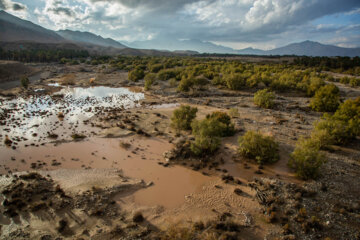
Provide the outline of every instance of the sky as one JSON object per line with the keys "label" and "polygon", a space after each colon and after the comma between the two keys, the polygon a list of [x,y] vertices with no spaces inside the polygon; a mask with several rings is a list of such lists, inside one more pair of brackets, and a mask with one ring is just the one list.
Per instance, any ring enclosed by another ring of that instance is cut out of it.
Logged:
{"label": "sky", "polygon": [[106,37],[110,37],[121,42],[142,41],[156,39],[194,39],[211,42],[238,49],[252,47],[266,50],[292,43],[308,40],[344,47],[360,47],[360,0],[218,0],[106,0],[0,0],[0,8],[12,14],[53,30],[68,29],[72,30],[87,31]]}

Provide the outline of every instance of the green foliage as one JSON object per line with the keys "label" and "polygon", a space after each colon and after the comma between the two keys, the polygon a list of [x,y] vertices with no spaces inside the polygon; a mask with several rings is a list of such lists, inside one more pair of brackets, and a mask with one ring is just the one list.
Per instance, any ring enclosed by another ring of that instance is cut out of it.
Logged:
{"label": "green foliage", "polygon": [[295,150],[293,152],[289,161],[289,166],[294,169],[295,169],[297,176],[303,179],[314,179],[318,177],[320,168],[325,161],[323,155],[319,152],[319,148],[316,142],[311,139],[300,139],[296,146]]}
{"label": "green foliage", "polygon": [[237,108],[231,108],[229,111],[229,115],[233,118],[235,118],[239,117],[239,112]]}
{"label": "green foliage", "polygon": [[162,68],[163,70],[163,65],[161,64],[153,64],[155,65],[151,65],[149,68],[150,72],[153,73],[158,73]]}
{"label": "green foliage", "polygon": [[190,91],[190,87],[191,89],[193,85],[194,84],[192,80],[192,79],[185,77],[183,77],[180,82],[178,86],[177,90],[181,92],[186,92]]}
{"label": "green foliage", "polygon": [[29,79],[25,76],[23,76],[20,80],[21,86],[25,88],[26,90],[28,87],[29,83]]}
{"label": "green foliage", "polygon": [[195,155],[202,156],[214,153],[219,147],[221,142],[221,138],[225,125],[215,118],[207,118],[201,121],[194,121],[191,126],[193,131],[193,135],[195,136],[195,141],[191,145],[191,150]]}
{"label": "green foliage", "polygon": [[320,121],[316,122],[314,129],[312,133],[312,138],[317,140],[319,147],[325,147],[329,145],[336,144],[344,144],[355,138],[355,137],[360,135],[360,97],[353,100],[349,99],[340,105],[337,111],[333,115],[325,114]]}
{"label": "green foliage", "polygon": [[176,78],[177,74],[177,71],[174,69],[164,69],[158,72],[158,79],[164,81],[168,80],[172,78]]}
{"label": "green foliage", "polygon": [[223,112],[216,111],[211,114],[209,114],[205,117],[208,119],[214,119],[220,122],[219,128],[223,128],[221,130],[220,136],[224,137],[227,136],[231,136],[235,134],[235,130],[234,125],[231,121],[231,119],[230,117],[227,113]]}
{"label": "green foliage", "polygon": [[245,79],[241,74],[237,73],[233,73],[225,75],[223,77],[227,87],[232,90],[239,90],[243,88],[246,84],[246,80]]}
{"label": "green foliage", "polygon": [[172,127],[176,129],[177,130],[190,130],[191,128],[191,123],[196,116],[196,114],[198,110],[197,108],[194,108],[188,105],[181,105],[178,109],[174,110],[173,115],[171,118],[172,124],[171,122]]}
{"label": "green foliage", "polygon": [[205,78],[201,76],[195,77],[187,77],[183,76],[178,86],[177,90],[181,92],[187,92],[191,90],[191,89],[196,90],[201,90],[208,84],[208,80]]}
{"label": "green foliage", "polygon": [[242,136],[238,138],[239,146],[239,153],[244,156],[256,160],[259,164],[268,163],[273,163],[279,160],[279,145],[275,141],[273,137],[269,136],[265,136],[258,132],[252,131],[248,131]]}
{"label": "green foliage", "polygon": [[149,73],[147,74],[146,74],[144,78],[145,82],[144,88],[147,92],[156,80],[156,74],[154,73]]}
{"label": "green foliage", "polygon": [[144,74],[145,75],[143,70],[139,68],[135,68],[135,69],[129,72],[128,75],[129,80],[134,81],[134,82],[143,78],[144,78]]}
{"label": "green foliage", "polygon": [[311,108],[316,111],[323,112],[334,112],[338,108],[340,100],[339,91],[339,90],[335,85],[331,84],[322,87],[318,90],[316,91],[315,95],[312,99],[310,105]]}
{"label": "green foliage", "polygon": [[175,78],[171,78],[169,81],[170,88],[171,87],[176,87],[177,86],[177,82]]}
{"label": "green foliage", "polygon": [[254,96],[254,101],[255,105],[256,105],[263,108],[273,108],[275,103],[274,101],[275,97],[276,97],[274,92],[273,92],[268,89],[264,89],[256,92]]}

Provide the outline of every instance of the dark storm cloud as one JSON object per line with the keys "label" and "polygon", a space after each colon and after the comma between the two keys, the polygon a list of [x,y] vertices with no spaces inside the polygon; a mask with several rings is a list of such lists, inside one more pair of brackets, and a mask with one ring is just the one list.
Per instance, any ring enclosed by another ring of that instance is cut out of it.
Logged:
{"label": "dark storm cloud", "polygon": [[48,10],[51,11],[58,15],[63,14],[64,14],[70,17],[74,16],[74,12],[69,8],[65,7],[54,7],[56,8],[52,8]]}
{"label": "dark storm cloud", "polygon": [[4,0],[0,0],[0,9],[6,10],[5,1]]}
{"label": "dark storm cloud", "polygon": [[27,8],[23,5],[17,4],[19,3],[14,3],[12,7],[13,10],[16,11],[23,10]]}
{"label": "dark storm cloud", "polygon": [[0,9],[6,10],[21,11],[27,9],[25,8],[27,7],[22,4],[14,2],[4,0],[0,0]]}

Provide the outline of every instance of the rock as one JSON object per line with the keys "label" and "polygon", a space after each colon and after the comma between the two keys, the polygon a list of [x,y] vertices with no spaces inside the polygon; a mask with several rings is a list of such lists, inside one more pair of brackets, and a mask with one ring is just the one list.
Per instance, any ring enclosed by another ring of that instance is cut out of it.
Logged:
{"label": "rock", "polygon": [[141,212],[136,212],[133,216],[132,220],[134,221],[132,222],[139,223],[144,221],[144,218]]}

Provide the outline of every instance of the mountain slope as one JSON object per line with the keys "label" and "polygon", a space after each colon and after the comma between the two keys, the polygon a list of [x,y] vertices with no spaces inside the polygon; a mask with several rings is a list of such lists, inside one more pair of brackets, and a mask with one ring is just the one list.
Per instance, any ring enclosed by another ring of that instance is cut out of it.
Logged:
{"label": "mountain slope", "polygon": [[84,32],[67,30],[61,30],[56,32],[65,39],[69,41],[72,41],[82,43],[88,43],[101,46],[108,47],[118,48],[120,49],[127,48],[124,45],[110,38],[104,38],[99,35],[96,35],[92,33],[88,32]]}
{"label": "mountain slope", "polygon": [[303,42],[290,44],[286,46],[267,51],[266,52],[267,54],[276,55],[298,55],[303,56],[301,55],[312,56],[325,56],[329,57],[334,56],[347,56],[351,57],[360,56],[360,48],[345,48],[329,45],[322,44],[317,42],[309,41],[305,41]]}
{"label": "mountain slope", "polygon": [[64,39],[53,31],[44,28],[29,21],[24,20],[16,17],[1,10],[0,13],[0,41],[6,42],[19,41],[31,41],[45,43],[56,43],[64,41]]}
{"label": "mountain slope", "polygon": [[172,51],[194,51],[202,53],[235,53],[234,49],[227,47],[219,45],[214,44],[210,42],[206,42],[199,40],[194,39],[188,40],[181,40],[165,38],[158,38],[154,39],[145,41],[140,41],[128,42],[127,45],[134,48],[151,49],[156,49]]}

